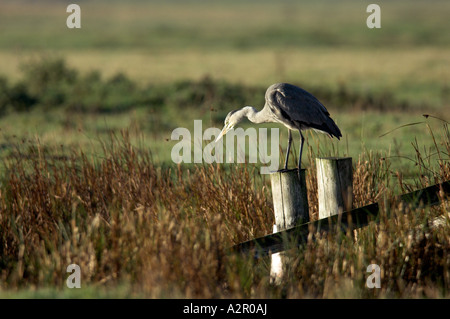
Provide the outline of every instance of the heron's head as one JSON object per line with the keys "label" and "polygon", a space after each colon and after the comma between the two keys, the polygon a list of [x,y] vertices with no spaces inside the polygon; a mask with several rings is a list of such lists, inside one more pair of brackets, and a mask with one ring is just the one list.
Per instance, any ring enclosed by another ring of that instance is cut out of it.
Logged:
{"label": "heron's head", "polygon": [[242,120],[242,114],[241,116],[239,110],[235,110],[230,112],[229,112],[225,119],[224,124],[224,126],[221,132],[217,138],[216,138],[215,142],[219,141],[224,135]]}

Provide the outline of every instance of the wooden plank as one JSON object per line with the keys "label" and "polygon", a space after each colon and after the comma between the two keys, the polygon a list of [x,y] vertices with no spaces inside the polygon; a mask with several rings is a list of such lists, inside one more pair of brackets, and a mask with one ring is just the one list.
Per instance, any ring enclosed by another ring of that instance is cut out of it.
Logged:
{"label": "wooden plank", "polygon": [[[230,250],[243,253],[253,253],[256,258],[261,257],[273,253],[284,251],[285,242],[289,245],[291,243],[301,244],[307,242],[307,238],[310,231],[328,231],[337,227],[344,231],[351,229],[357,229],[365,226],[372,222],[378,222],[377,218],[379,214],[379,206],[377,202],[369,205],[323,219],[307,223],[273,234],[251,240],[235,245]],[[446,195],[450,195],[450,181],[446,181],[440,184],[436,184],[422,189],[398,196],[397,199],[413,206],[417,206],[421,203],[425,206],[431,206],[440,204],[440,198],[437,194],[441,191]]]}

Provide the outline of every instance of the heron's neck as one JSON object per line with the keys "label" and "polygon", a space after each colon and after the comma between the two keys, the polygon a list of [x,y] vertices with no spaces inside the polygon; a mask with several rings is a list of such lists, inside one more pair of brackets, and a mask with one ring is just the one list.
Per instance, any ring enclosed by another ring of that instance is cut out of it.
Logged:
{"label": "heron's neck", "polygon": [[246,117],[252,122],[257,124],[261,123],[268,122],[268,117],[264,114],[263,110],[261,111],[257,111],[254,107],[250,106],[247,106],[243,108],[243,111]]}

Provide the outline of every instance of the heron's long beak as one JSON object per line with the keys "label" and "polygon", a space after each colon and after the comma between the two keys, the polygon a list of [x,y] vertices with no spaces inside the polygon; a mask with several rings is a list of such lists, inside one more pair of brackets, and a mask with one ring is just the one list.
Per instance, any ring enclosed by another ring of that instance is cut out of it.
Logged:
{"label": "heron's long beak", "polygon": [[224,126],[224,127],[219,135],[215,140],[214,142],[218,142],[232,127],[228,125],[226,126]]}

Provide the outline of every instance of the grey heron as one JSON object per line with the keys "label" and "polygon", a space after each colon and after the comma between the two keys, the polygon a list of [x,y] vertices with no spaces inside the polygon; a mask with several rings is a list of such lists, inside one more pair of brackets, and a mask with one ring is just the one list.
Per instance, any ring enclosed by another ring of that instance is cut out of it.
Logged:
{"label": "grey heron", "polygon": [[342,135],[339,128],[331,118],[329,113],[323,104],[315,97],[310,93],[299,87],[288,83],[277,83],[270,86],[265,93],[265,106],[261,111],[257,111],[253,106],[247,106],[230,112],[225,119],[223,129],[215,141],[219,140],[231,129],[245,118],[256,124],[270,122],[280,123],[288,128],[288,143],[285,160],[284,169],[287,170],[289,155],[292,142],[292,130],[299,130],[301,143],[298,166],[298,170],[300,174],[302,153],[304,141],[303,130],[311,129],[328,134],[330,138],[335,137],[339,139]]}

